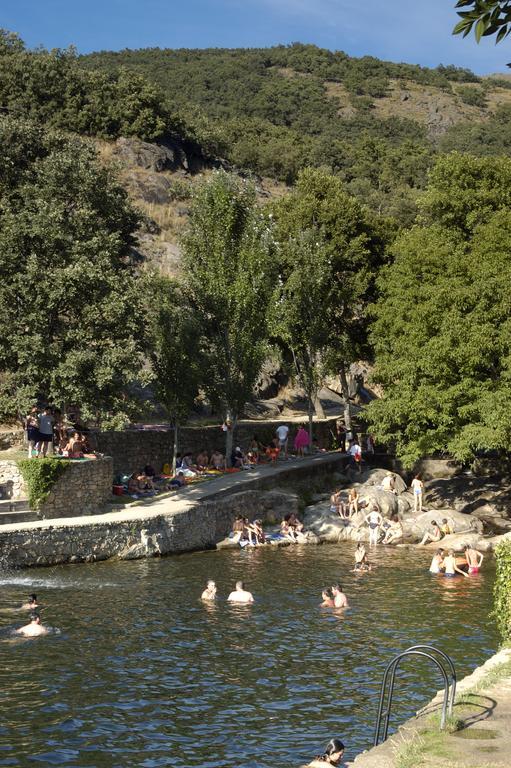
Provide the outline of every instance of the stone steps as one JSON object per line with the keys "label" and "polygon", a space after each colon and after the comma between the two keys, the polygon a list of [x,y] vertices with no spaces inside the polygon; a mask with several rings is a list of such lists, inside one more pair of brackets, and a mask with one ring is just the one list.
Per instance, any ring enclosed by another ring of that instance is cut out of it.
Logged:
{"label": "stone steps", "polygon": [[9,499],[0,501],[0,525],[7,524],[13,524],[25,522],[32,522],[38,520],[36,511],[31,510],[26,499],[17,499],[15,500]]}

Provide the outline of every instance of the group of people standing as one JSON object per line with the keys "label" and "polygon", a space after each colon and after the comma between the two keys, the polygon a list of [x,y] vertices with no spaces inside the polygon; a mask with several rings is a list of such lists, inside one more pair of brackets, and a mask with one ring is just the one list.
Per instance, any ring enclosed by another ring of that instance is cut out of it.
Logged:
{"label": "group of people standing", "polygon": [[35,404],[25,418],[28,458],[44,458],[48,455],[56,454],[70,458],[82,458],[90,452],[86,437],[78,431],[72,423],[66,423],[59,409],[45,406],[42,410]]}

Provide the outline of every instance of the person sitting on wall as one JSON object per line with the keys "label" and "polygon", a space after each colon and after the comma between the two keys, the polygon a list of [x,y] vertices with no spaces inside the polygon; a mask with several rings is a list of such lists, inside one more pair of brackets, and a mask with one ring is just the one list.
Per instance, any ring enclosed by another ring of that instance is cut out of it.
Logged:
{"label": "person sitting on wall", "polygon": [[228,536],[236,543],[240,543],[245,538],[246,526],[244,516],[238,515],[235,520],[233,524],[232,531]]}
{"label": "person sitting on wall", "polygon": [[76,431],[74,431],[71,436],[63,451],[63,455],[68,457],[72,459],[76,459],[83,458],[85,453],[84,446],[80,438],[80,434]]}
{"label": "person sitting on wall", "polygon": [[203,447],[199,452],[196,459],[196,466],[199,472],[205,472],[209,465],[209,457],[207,452]]}
{"label": "person sitting on wall", "polygon": [[249,523],[246,528],[248,537],[249,544],[253,546],[261,545],[266,543],[265,535],[263,530],[262,523],[261,519],[256,519],[253,523]]}
{"label": "person sitting on wall", "polygon": [[168,488],[180,488],[185,486],[186,482],[183,471],[179,470],[176,475],[172,478],[168,484]]}
{"label": "person sitting on wall", "polygon": [[239,446],[232,450],[231,457],[231,464],[232,468],[243,469],[245,465],[245,457],[240,447]]}
{"label": "person sitting on wall", "polygon": [[147,476],[143,470],[140,470],[137,476],[137,479],[139,491],[138,492],[144,495],[154,495],[155,491],[155,488],[151,478]]}
{"label": "person sitting on wall", "polygon": [[254,435],[251,440],[249,444],[247,455],[248,461],[252,464],[257,464],[259,461],[261,452],[263,451],[263,447],[258,440],[256,435]]}
{"label": "person sitting on wall", "polygon": [[225,459],[223,454],[219,450],[214,450],[211,455],[211,458],[209,464],[210,467],[218,471],[225,471]]}

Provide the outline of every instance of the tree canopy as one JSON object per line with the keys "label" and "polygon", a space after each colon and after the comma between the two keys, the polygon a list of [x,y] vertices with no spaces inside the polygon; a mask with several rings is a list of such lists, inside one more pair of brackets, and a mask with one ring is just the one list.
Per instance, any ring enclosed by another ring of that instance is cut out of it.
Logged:
{"label": "tree canopy", "polygon": [[508,36],[511,31],[511,5],[508,0],[458,0],[455,8],[463,8],[457,12],[461,19],[454,28],[453,34],[462,34],[464,38],[473,30],[476,41],[479,42],[482,37],[492,36],[496,35],[496,44]]}
{"label": "tree canopy", "polygon": [[39,397],[56,404],[79,403],[85,418],[98,418],[104,422],[111,417],[130,416],[129,385],[140,372],[142,330],[140,322],[140,304],[136,278],[129,264],[129,250],[138,219],[123,190],[109,170],[98,163],[93,148],[74,138],[51,133],[29,122],[3,116],[0,120],[0,251],[0,322],[2,329],[0,340],[0,412],[5,415],[22,412]]}
{"label": "tree canopy", "polygon": [[393,246],[394,262],[383,270],[379,283],[381,297],[375,307],[375,321],[372,337],[376,353],[375,379],[384,387],[384,396],[368,407],[371,426],[379,440],[396,445],[398,454],[408,466],[424,455],[444,451],[461,460],[467,460],[480,450],[509,450],[511,437],[510,400],[511,353],[509,280],[511,276],[509,253],[511,222],[509,199],[510,159],[483,160],[453,155],[440,160],[434,170],[423,202],[423,222],[403,234]]}

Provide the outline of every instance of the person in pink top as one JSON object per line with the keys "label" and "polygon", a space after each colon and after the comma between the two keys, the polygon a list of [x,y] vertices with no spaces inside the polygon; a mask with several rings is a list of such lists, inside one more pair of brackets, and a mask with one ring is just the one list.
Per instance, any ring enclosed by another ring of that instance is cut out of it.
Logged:
{"label": "person in pink top", "polygon": [[294,440],[294,446],[295,450],[299,456],[303,457],[305,453],[305,449],[309,446],[309,437],[308,433],[303,426],[300,426]]}

